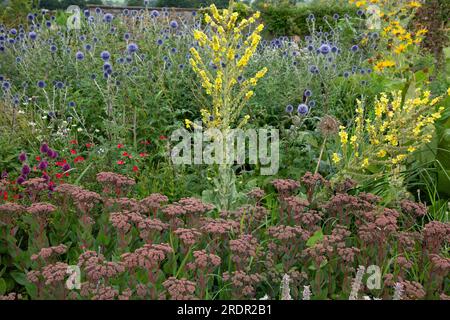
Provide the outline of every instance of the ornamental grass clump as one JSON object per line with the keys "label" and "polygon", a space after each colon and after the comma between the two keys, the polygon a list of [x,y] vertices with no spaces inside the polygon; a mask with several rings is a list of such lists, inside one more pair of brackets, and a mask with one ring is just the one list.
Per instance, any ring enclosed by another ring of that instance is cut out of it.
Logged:
{"label": "ornamental grass clump", "polygon": [[[431,92],[417,89],[412,97],[408,97],[404,99],[401,92],[382,93],[375,101],[374,110],[368,110],[362,101],[358,100],[357,103],[355,124],[349,127],[341,126],[339,134],[340,138],[340,145],[339,150],[333,154],[332,159],[340,171],[340,175],[345,177],[349,176],[361,182],[368,179],[379,178],[386,174],[395,176],[406,162],[412,153],[419,150],[432,140],[435,129],[434,124],[442,115],[445,107],[436,107],[443,96],[431,98]],[[393,177],[390,182],[395,182]]]}

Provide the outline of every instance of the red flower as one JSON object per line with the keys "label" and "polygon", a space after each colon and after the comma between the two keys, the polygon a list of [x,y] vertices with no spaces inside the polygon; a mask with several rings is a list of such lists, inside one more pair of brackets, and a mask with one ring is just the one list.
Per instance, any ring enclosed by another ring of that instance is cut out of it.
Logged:
{"label": "red flower", "polygon": [[73,155],[77,154],[76,150],[72,149],[71,151],[70,149],[70,153]]}
{"label": "red flower", "polygon": [[56,176],[57,179],[62,179],[63,175],[62,173],[57,173]]}
{"label": "red flower", "polygon": [[77,145],[78,144],[77,140],[72,140],[71,139],[70,144]]}
{"label": "red flower", "polygon": [[90,148],[94,145],[90,143],[86,143],[85,147],[86,145],[86,148]]}
{"label": "red flower", "polygon": [[134,165],[132,170],[135,172],[139,171],[138,170],[138,167],[135,165]]}
{"label": "red flower", "polygon": [[150,141],[148,140],[144,140],[140,142],[141,144],[148,145],[150,144]]}
{"label": "red flower", "polygon": [[36,158],[36,161],[41,161],[41,157],[40,156],[36,156],[35,160]]}
{"label": "red flower", "polygon": [[126,163],[122,160],[118,160],[117,163],[119,165],[123,165]]}
{"label": "red flower", "polygon": [[123,151],[122,156],[127,157],[130,155],[126,152],[124,152]]}
{"label": "red flower", "polygon": [[167,137],[163,135],[160,135],[159,138],[161,140],[167,140]]}
{"label": "red flower", "polygon": [[144,158],[145,157],[149,154],[145,153],[140,153],[140,155],[139,153],[140,157]]}
{"label": "red flower", "polygon": [[5,191],[3,193],[3,198],[6,202],[8,199],[8,193],[9,192]]}
{"label": "red flower", "polygon": [[78,156],[74,159],[74,163],[83,162],[85,160],[82,156]]}
{"label": "red flower", "polygon": [[124,147],[124,145],[122,144],[118,144],[117,147],[118,148],[120,149]]}

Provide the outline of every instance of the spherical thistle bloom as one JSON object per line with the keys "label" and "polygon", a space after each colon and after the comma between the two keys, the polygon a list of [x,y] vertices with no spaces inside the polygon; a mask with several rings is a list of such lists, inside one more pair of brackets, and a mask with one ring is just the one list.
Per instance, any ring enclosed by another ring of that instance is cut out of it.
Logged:
{"label": "spherical thistle bloom", "polygon": [[304,96],[307,97],[311,97],[312,95],[312,91],[310,89],[306,89],[304,92]]}
{"label": "spherical thistle bloom", "polygon": [[161,45],[165,42],[161,39],[158,39],[157,41],[157,45]]}
{"label": "spherical thistle bloom", "polygon": [[107,51],[102,51],[100,55],[100,56],[104,61],[108,61],[109,60],[111,56],[109,52]]}
{"label": "spherical thistle bloom", "polygon": [[14,28],[13,28],[9,30],[9,33],[12,35],[16,35],[17,34],[17,30]]}
{"label": "spherical thistle bloom", "polygon": [[343,74],[344,78],[348,78],[350,76],[350,72],[349,71],[345,71]]}
{"label": "spherical thistle bloom", "polygon": [[309,109],[309,107],[305,104],[303,103],[298,105],[297,112],[301,115],[306,115],[308,113]]}
{"label": "spherical thistle bloom", "polygon": [[57,51],[57,49],[58,49],[56,45],[51,45],[50,47],[50,51],[53,53]]}
{"label": "spherical thistle bloom", "polygon": [[358,9],[356,13],[358,16],[362,16],[364,13],[364,11],[360,9],[359,10]]}
{"label": "spherical thistle bloom", "polygon": [[177,21],[173,20],[170,22],[170,27],[174,29],[178,28],[178,26],[179,26]]}
{"label": "spherical thistle bloom", "polygon": [[58,82],[55,82],[55,88],[58,89],[63,89],[64,87],[64,83],[60,81],[56,81]]}
{"label": "spherical thistle bloom", "polygon": [[351,47],[351,51],[353,52],[357,52],[359,49],[360,48],[356,45],[354,45]]}
{"label": "spherical thistle bloom", "polygon": [[320,53],[324,55],[328,54],[331,50],[330,46],[327,44],[323,44],[318,48],[320,49],[318,49]]}
{"label": "spherical thistle bloom", "polygon": [[71,166],[67,163],[66,163],[62,166],[62,170],[65,172],[69,171],[71,168]]}
{"label": "spherical thistle bloom", "polygon": [[28,36],[31,40],[35,40],[37,37],[37,36],[36,32],[32,31],[30,32],[29,32]]}
{"label": "spherical thistle bloom", "polygon": [[151,16],[155,18],[159,17],[160,15],[159,11],[155,10],[152,10],[151,12]]}
{"label": "spherical thistle bloom", "polygon": [[103,18],[103,22],[104,21],[108,23],[111,23],[114,17],[112,14],[108,13],[106,13]]}
{"label": "spherical thistle bloom", "polygon": [[106,71],[112,69],[112,65],[110,63],[106,62],[103,64],[103,70]]}
{"label": "spherical thistle bloom", "polygon": [[292,113],[294,108],[293,106],[289,104],[288,106],[287,104],[285,111],[288,113]]}
{"label": "spherical thistle bloom", "polygon": [[340,19],[339,18],[339,14],[337,13],[336,13],[333,15],[333,19],[336,20]]}
{"label": "spherical thistle bloom", "polygon": [[46,82],[42,80],[40,80],[37,82],[37,86],[42,89],[46,87]]}
{"label": "spherical thistle bloom", "polygon": [[80,51],[78,51],[75,56],[77,60],[82,61],[84,58],[84,53]]}
{"label": "spherical thistle bloom", "polygon": [[127,51],[130,53],[134,53],[138,51],[138,45],[134,43],[130,43],[127,47]]}

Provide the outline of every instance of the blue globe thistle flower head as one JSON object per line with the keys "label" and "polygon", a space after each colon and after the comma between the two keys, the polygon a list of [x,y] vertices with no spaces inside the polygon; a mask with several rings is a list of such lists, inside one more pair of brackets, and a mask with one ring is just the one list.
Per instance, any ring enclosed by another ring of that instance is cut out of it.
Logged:
{"label": "blue globe thistle flower head", "polygon": [[310,21],[315,21],[315,17],[314,14],[311,13],[311,15],[310,13],[307,19]]}
{"label": "blue globe thistle flower head", "polygon": [[177,53],[177,48],[173,47],[172,49],[171,47],[171,53]]}
{"label": "blue globe thistle flower head", "polygon": [[84,35],[80,35],[79,38],[80,41],[83,42],[87,39],[86,38]]}
{"label": "blue globe thistle flower head", "polygon": [[103,65],[103,70],[106,71],[110,69],[112,69],[112,67],[110,63],[109,62],[105,62]]}
{"label": "blue globe thistle flower head", "polygon": [[362,16],[364,13],[364,11],[360,9],[359,10],[358,9],[356,13],[358,16]]}
{"label": "blue globe thistle flower head", "polygon": [[327,44],[322,44],[319,48],[320,53],[324,55],[328,54],[331,50],[330,46]]}
{"label": "blue globe thistle flower head", "polygon": [[129,10],[128,9],[124,9],[122,13],[123,13],[124,16],[128,16],[129,14]]}
{"label": "blue globe thistle flower head", "polygon": [[144,6],[148,6],[149,4],[149,0],[144,0]]}
{"label": "blue globe thistle flower head", "polygon": [[32,31],[28,33],[28,35],[31,40],[36,40],[37,36],[36,32]]}
{"label": "blue globe thistle flower head", "polygon": [[314,46],[312,45],[308,45],[307,48],[308,51],[313,51],[314,50]]}
{"label": "blue globe thistle flower head", "polygon": [[0,41],[2,42],[6,40],[6,37],[4,35],[0,34]]}
{"label": "blue globe thistle flower head", "polygon": [[155,10],[152,10],[151,12],[151,16],[155,18],[159,17],[160,15],[159,11]]}
{"label": "blue globe thistle flower head", "polygon": [[344,78],[348,78],[350,76],[350,72],[346,71],[343,73]]}
{"label": "blue globe thistle flower head", "polygon": [[46,21],[45,24],[47,28],[50,28],[52,25],[51,21]]}
{"label": "blue globe thistle flower head", "polygon": [[5,52],[5,48],[1,43],[0,46],[0,52]]}
{"label": "blue globe thistle flower head", "polygon": [[5,77],[4,76],[0,74],[0,82],[3,81],[4,81]]}
{"label": "blue globe thistle flower head", "polygon": [[103,21],[107,23],[111,23],[114,17],[111,13],[106,13],[103,18]]}
{"label": "blue globe thistle flower head", "polygon": [[59,81],[58,80],[55,84],[55,88],[59,89],[63,89],[65,85],[64,84],[63,82]]}
{"label": "blue globe thistle flower head", "polygon": [[184,64],[179,64],[179,68],[180,70],[184,69],[185,65],[184,67]]}
{"label": "blue globe thistle flower head", "polygon": [[124,40],[129,40],[131,38],[131,34],[127,32],[127,33],[124,34]]}
{"label": "blue globe thistle flower head", "polygon": [[138,51],[138,45],[134,43],[130,43],[127,47],[127,51],[130,53],[134,53]]}
{"label": "blue globe thistle flower head", "polygon": [[56,20],[56,16],[52,16],[50,17],[51,21],[55,21]]}
{"label": "blue globe thistle flower head", "polygon": [[73,101],[69,101],[68,105],[70,108],[74,108],[76,105],[77,104]]}
{"label": "blue globe thistle flower head", "polygon": [[107,51],[102,51],[100,55],[100,56],[104,61],[108,61],[109,60],[111,56],[109,52]]}
{"label": "blue globe thistle flower head", "polygon": [[173,19],[170,23],[170,27],[174,29],[178,28],[178,22],[174,20]]}
{"label": "blue globe thistle flower head", "polygon": [[80,51],[78,51],[75,56],[77,60],[82,61],[84,58],[84,53]]}
{"label": "blue globe thistle flower head", "polygon": [[244,77],[240,75],[240,76],[237,77],[237,81],[240,83],[242,83],[244,81]]}
{"label": "blue globe thistle flower head", "polygon": [[92,45],[90,44],[86,44],[85,43],[84,48],[86,51],[91,51],[92,47]]}
{"label": "blue globe thistle flower head", "polygon": [[316,103],[314,100],[312,100],[308,102],[308,106],[311,108],[315,107]]}
{"label": "blue globe thistle flower head", "polygon": [[353,52],[357,52],[359,49],[360,48],[356,45],[354,45],[351,47],[351,51]]}
{"label": "blue globe thistle flower head", "polygon": [[84,15],[87,19],[90,15],[90,11],[87,9],[86,8],[83,12]]}
{"label": "blue globe thistle flower head", "polygon": [[98,14],[99,14],[103,11],[101,9],[97,7],[96,9],[95,7],[95,13]]}
{"label": "blue globe thistle flower head", "polygon": [[35,17],[34,18],[34,14],[30,13],[27,15],[27,19],[30,21],[33,21]]}
{"label": "blue globe thistle flower head", "polygon": [[298,105],[297,112],[300,113],[298,114],[303,116],[306,115],[309,111],[309,107],[305,104],[303,103]]}
{"label": "blue globe thistle flower head", "polygon": [[193,12],[192,10],[192,15],[193,17],[197,16],[197,12],[194,10]]}
{"label": "blue globe thistle flower head", "polygon": [[8,91],[11,87],[11,85],[9,81],[4,81],[2,84],[2,88],[4,91]]}
{"label": "blue globe thistle flower head", "polygon": [[131,63],[133,61],[132,57],[128,55],[126,58],[126,62],[129,63]]}
{"label": "blue globe thistle flower head", "polygon": [[95,44],[96,43],[99,41],[97,37],[93,37],[92,40]]}
{"label": "blue globe thistle flower head", "polygon": [[39,80],[37,83],[38,88],[41,88],[42,89],[46,87],[46,84],[44,80]]}
{"label": "blue globe thistle flower head", "polygon": [[51,45],[50,47],[50,51],[53,53],[57,51],[58,49],[56,45]]}
{"label": "blue globe thistle flower head", "polygon": [[309,71],[314,74],[315,74],[319,73],[319,69],[316,67],[318,66],[312,65],[309,67]]}
{"label": "blue globe thistle flower head", "polygon": [[310,89],[306,89],[304,92],[304,96],[307,97],[311,97],[312,95],[312,91]]}
{"label": "blue globe thistle flower head", "polygon": [[369,68],[365,71],[369,74],[373,73],[372,72],[372,69]]}
{"label": "blue globe thistle flower head", "polygon": [[15,60],[17,62],[15,63],[20,63],[22,61],[20,56],[17,56]]}
{"label": "blue globe thistle flower head", "polygon": [[91,74],[90,78],[93,80],[95,80],[97,78],[96,74]]}
{"label": "blue globe thistle flower head", "polygon": [[8,42],[11,44],[13,44],[17,41],[13,38],[8,38]]}
{"label": "blue globe thistle flower head", "polygon": [[285,111],[288,113],[292,113],[294,109],[294,108],[293,106],[289,104],[289,105],[286,106]]}
{"label": "blue globe thistle flower head", "polygon": [[125,63],[125,59],[122,57],[121,57],[117,59],[117,63],[120,64],[124,64]]}
{"label": "blue globe thistle flower head", "polygon": [[336,13],[333,15],[333,19],[336,20],[340,19],[339,18],[339,14],[337,13]]}
{"label": "blue globe thistle flower head", "polygon": [[333,53],[337,53],[338,52],[338,48],[336,46],[332,46],[331,48],[331,52]]}

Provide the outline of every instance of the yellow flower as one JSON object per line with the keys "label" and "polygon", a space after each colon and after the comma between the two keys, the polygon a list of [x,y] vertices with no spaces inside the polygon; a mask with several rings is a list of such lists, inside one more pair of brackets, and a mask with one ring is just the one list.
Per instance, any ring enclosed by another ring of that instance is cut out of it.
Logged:
{"label": "yellow flower", "polygon": [[450,88],[448,88],[447,91],[447,95],[449,95],[450,97]]}
{"label": "yellow flower", "polygon": [[254,94],[255,93],[251,90],[247,92],[245,96],[246,99],[250,99]]}
{"label": "yellow flower", "polygon": [[407,45],[401,44],[397,46],[394,50],[395,53],[398,54],[399,54],[405,51],[407,47],[405,46]]}
{"label": "yellow flower", "polygon": [[365,168],[369,165],[369,160],[370,159],[366,158],[363,160],[362,167]]}
{"label": "yellow flower", "polygon": [[381,150],[377,153],[377,155],[379,158],[383,158],[385,157],[387,153],[386,150],[383,149]]}
{"label": "yellow flower", "polygon": [[409,7],[414,8],[418,8],[422,6],[421,3],[420,3],[416,1],[411,1],[408,5]]}
{"label": "yellow flower", "polygon": [[408,152],[410,152],[411,153],[415,151],[417,149],[415,147],[411,146],[409,148],[408,146],[408,150],[407,148]]}
{"label": "yellow flower", "polygon": [[336,164],[340,162],[341,160],[340,156],[336,153],[333,153],[332,157],[332,161]]}

